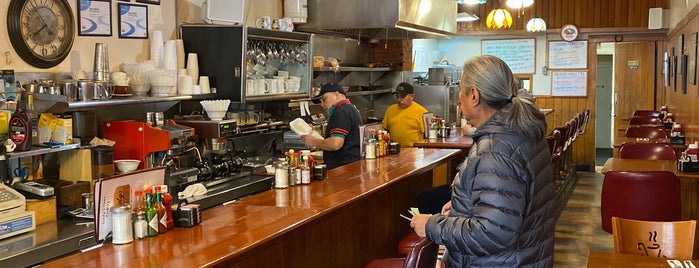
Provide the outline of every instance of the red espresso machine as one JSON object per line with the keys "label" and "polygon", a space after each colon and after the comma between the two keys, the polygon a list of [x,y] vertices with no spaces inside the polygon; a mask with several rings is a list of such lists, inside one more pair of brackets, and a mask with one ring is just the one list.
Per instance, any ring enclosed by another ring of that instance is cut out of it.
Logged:
{"label": "red espresso machine", "polygon": [[161,159],[167,155],[168,151],[180,147],[184,147],[189,142],[189,138],[194,135],[194,128],[178,125],[172,122],[166,125],[154,127],[145,122],[133,121],[108,121],[103,123],[103,133],[105,138],[115,141],[113,156],[115,160],[124,159],[135,159],[140,160],[139,169],[161,166]]}

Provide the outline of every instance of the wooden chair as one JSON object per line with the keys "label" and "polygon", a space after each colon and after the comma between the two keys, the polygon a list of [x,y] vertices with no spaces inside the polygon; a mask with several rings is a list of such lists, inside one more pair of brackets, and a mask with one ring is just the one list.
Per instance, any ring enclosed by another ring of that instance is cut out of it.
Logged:
{"label": "wooden chair", "polygon": [[668,137],[667,133],[663,129],[659,127],[637,126],[629,126],[626,130],[625,137],[644,138],[662,138],[667,139]]}
{"label": "wooden chair", "polygon": [[582,112],[582,123],[579,129],[579,135],[583,135],[585,133],[587,125],[589,119],[590,111],[591,110],[587,109]]}
{"label": "wooden chair", "polygon": [[696,220],[678,221],[662,222],[664,221],[644,221],[627,219],[616,217],[612,217],[612,225],[615,253],[638,255],[675,259],[692,259],[694,242],[696,227]]}
{"label": "wooden chair", "polygon": [[624,143],[620,146],[618,154],[619,158],[634,159],[663,160],[677,160],[674,148],[668,143],[636,143],[632,142],[630,143]]}
{"label": "wooden chair", "polygon": [[662,118],[662,113],[658,111],[648,110],[637,110],[631,115],[634,116],[640,116],[651,117]]}
{"label": "wooden chair", "polygon": [[610,171],[605,174],[601,196],[601,218],[603,230],[612,233],[611,217],[618,217],[637,220],[656,221],[681,221],[681,201],[680,180],[674,173],[667,171],[638,171],[634,172],[616,171]]}
{"label": "wooden chair", "polygon": [[663,125],[662,119],[654,117],[640,116],[632,116],[629,120],[628,124],[630,125],[643,126],[649,126],[662,127]]}

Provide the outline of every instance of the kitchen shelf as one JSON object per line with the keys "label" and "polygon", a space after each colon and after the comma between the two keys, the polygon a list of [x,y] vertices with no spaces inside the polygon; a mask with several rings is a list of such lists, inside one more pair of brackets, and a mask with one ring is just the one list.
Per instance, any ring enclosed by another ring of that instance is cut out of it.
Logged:
{"label": "kitchen shelf", "polygon": [[7,158],[17,158],[28,157],[63,151],[78,149],[81,145],[77,143],[76,144],[72,144],[60,146],[49,147],[45,147],[33,146],[31,150],[27,151],[17,152],[13,152],[7,153]]}
{"label": "kitchen shelf", "polygon": [[[393,71],[397,71],[397,69],[390,67],[375,67],[371,68],[367,67],[341,67],[343,66],[339,67],[339,72],[378,72]],[[313,67],[313,71],[316,71],[329,72],[333,71],[332,67]]]}
{"label": "kitchen shelf", "polygon": [[203,94],[187,96],[157,97],[139,96],[124,98],[113,98],[105,100],[84,101],[72,102],[68,102],[66,96],[62,95],[49,94],[33,93],[36,109],[40,111],[48,111],[56,113],[60,113],[71,110],[78,110],[90,108],[94,108],[121,105],[136,104],[160,102],[173,101],[198,100],[202,100],[215,98],[217,94]]}
{"label": "kitchen shelf", "polygon": [[293,93],[268,94],[262,95],[257,95],[245,96],[245,98],[246,102],[255,101],[281,100],[300,99],[309,98],[309,93],[307,92],[295,92]]}
{"label": "kitchen shelf", "polygon": [[363,91],[354,91],[346,92],[346,95],[349,96],[360,96],[373,95],[387,93],[392,93],[393,89],[391,88],[386,88],[384,89],[371,90]]}

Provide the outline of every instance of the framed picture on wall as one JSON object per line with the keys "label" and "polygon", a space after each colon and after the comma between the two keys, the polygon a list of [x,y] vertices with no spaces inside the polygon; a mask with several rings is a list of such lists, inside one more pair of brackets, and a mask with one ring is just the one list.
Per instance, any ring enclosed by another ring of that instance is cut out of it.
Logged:
{"label": "framed picture on wall", "polygon": [[119,38],[131,38],[144,39],[148,38],[148,6],[142,5],[119,3],[118,5],[119,13]]}
{"label": "framed picture on wall", "polygon": [[689,57],[688,64],[688,71],[687,75],[688,79],[688,83],[693,84],[691,85],[696,85],[697,80],[696,82],[697,51],[698,33],[696,32],[690,36],[688,47],[687,45]]}
{"label": "framed picture on wall", "polygon": [[111,0],[77,0],[79,8],[78,13],[78,34],[81,36],[112,36],[111,11]]}
{"label": "framed picture on wall", "polygon": [[684,40],[684,34],[680,34],[678,37],[678,43],[676,56],[678,57],[677,62],[679,64],[676,69],[677,74],[681,74],[682,70],[682,65],[681,56],[684,55],[685,55]]}
{"label": "framed picture on wall", "polygon": [[161,0],[136,0],[136,2],[149,4],[160,5]]}

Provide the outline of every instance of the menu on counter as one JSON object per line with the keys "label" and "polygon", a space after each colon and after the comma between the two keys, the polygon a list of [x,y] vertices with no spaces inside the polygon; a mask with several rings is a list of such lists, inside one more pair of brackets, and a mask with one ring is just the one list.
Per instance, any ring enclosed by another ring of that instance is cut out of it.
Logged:
{"label": "menu on counter", "polygon": [[110,208],[114,205],[129,204],[134,190],[164,184],[165,174],[166,167],[158,167],[156,168],[139,170],[129,173],[103,178],[95,182],[95,194],[94,203],[95,215],[94,219],[95,229],[95,238],[97,243],[101,243],[112,230],[112,221],[110,212]]}

